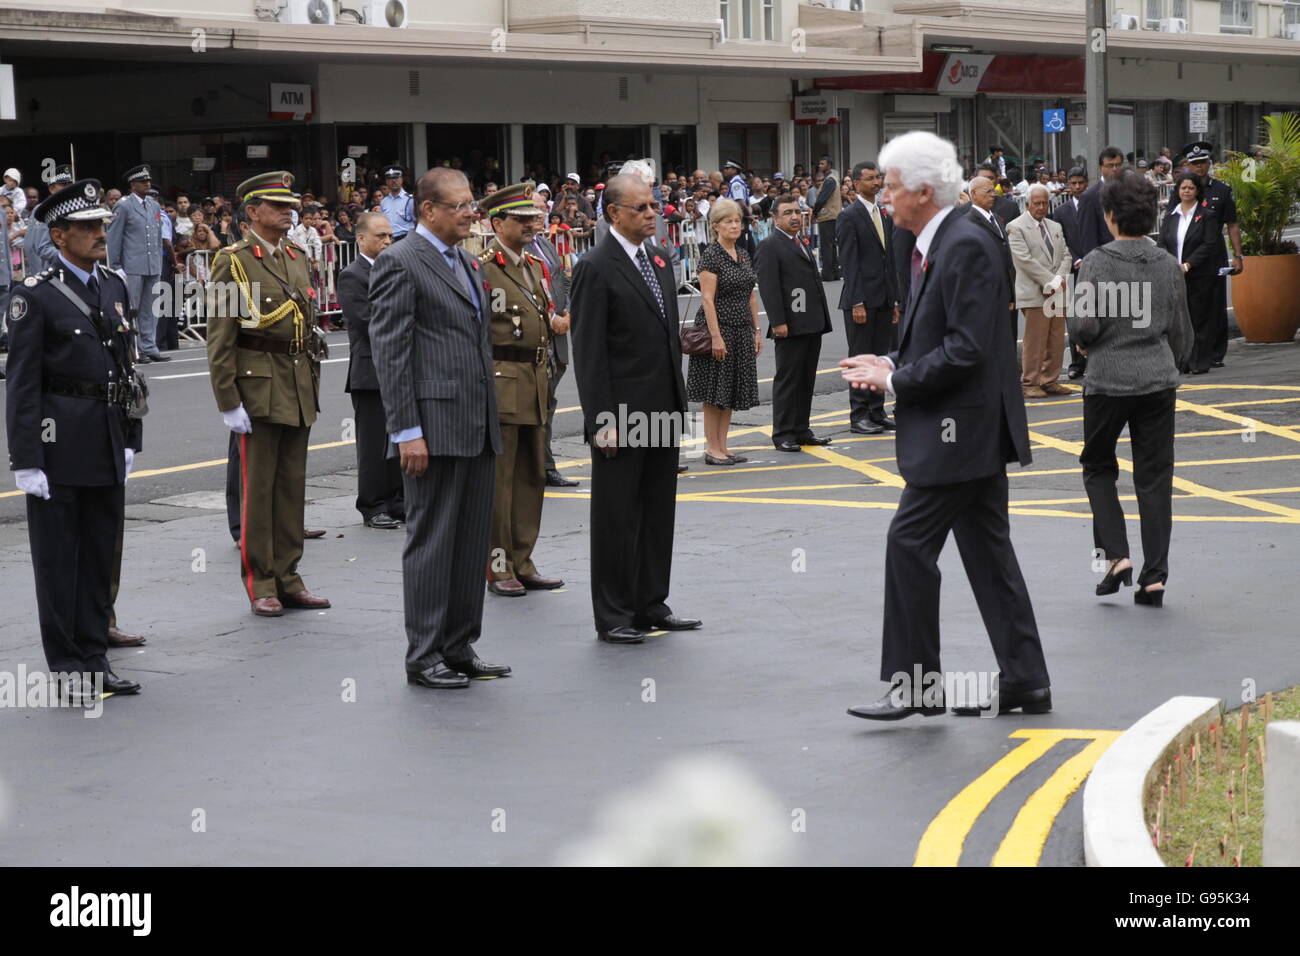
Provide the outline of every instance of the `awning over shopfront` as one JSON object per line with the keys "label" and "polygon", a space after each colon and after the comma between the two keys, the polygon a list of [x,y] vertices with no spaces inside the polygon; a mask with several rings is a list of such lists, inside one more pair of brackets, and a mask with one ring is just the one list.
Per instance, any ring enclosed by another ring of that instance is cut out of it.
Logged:
{"label": "awning over shopfront", "polygon": [[1082,95],[1084,90],[1084,59],[1075,57],[955,54],[924,52],[921,72],[817,78],[814,85],[819,89],[894,92],[985,93],[1043,95]]}

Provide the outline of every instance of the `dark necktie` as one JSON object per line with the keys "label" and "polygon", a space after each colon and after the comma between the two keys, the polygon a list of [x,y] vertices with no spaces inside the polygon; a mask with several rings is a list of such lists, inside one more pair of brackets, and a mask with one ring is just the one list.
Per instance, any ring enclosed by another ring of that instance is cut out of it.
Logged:
{"label": "dark necktie", "polygon": [[1054,248],[1049,238],[1044,222],[1040,220],[1039,223],[1042,238],[1048,252],[1049,258],[1054,257]]}
{"label": "dark necktie", "polygon": [[666,315],[665,307],[662,290],[655,274],[651,267],[643,247],[637,249],[636,260],[641,274],[654,295],[661,316]]}
{"label": "dark necktie", "polygon": [[447,259],[449,266],[457,278],[466,294],[474,304],[477,310],[478,300],[474,288],[465,269],[461,263],[455,247],[447,249],[444,253]]}
{"label": "dark necktie", "polygon": [[994,227],[995,231],[999,236],[1001,238],[1003,238],[1003,234],[996,215],[989,213],[989,220]]}
{"label": "dark necktie", "polygon": [[91,295],[97,302],[99,298],[99,281],[97,276],[92,272],[88,277],[86,285]]}
{"label": "dark necktie", "polygon": [[914,287],[921,273],[924,258],[918,248],[913,248],[911,260],[911,280]]}

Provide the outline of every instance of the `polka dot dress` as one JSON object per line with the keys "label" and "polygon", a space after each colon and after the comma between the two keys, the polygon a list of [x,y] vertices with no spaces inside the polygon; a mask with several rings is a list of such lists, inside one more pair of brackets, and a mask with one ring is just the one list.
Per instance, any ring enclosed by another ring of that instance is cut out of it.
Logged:
{"label": "polka dot dress", "polygon": [[[719,328],[727,348],[727,357],[719,362],[710,355],[693,355],[689,357],[687,388],[689,400],[734,410],[746,410],[759,404],[755,344],[750,301],[756,282],[748,253],[741,249],[737,250],[738,260],[733,260],[717,242],[708,245],[702,253],[699,269],[717,275],[715,299]],[[694,321],[695,328],[708,327],[702,303]]]}

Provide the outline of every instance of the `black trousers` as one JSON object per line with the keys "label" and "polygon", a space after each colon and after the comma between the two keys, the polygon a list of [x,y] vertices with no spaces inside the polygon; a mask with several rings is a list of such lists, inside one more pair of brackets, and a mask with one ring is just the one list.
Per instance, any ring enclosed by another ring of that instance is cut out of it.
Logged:
{"label": "black trousers", "polygon": [[821,270],[821,278],[825,281],[832,281],[840,279],[840,272],[836,242],[836,220],[817,222],[818,242]]}
{"label": "black trousers", "polygon": [[775,373],[772,392],[773,418],[772,440],[775,446],[785,442],[797,442],[812,435],[809,419],[822,340],[821,334],[803,334],[774,339]]}
{"label": "black trousers", "polygon": [[[1189,316],[1194,335],[1193,349],[1188,365],[1190,370],[1209,370],[1212,362],[1221,360],[1226,352],[1227,333],[1226,312],[1219,314],[1218,287],[1221,283],[1218,277],[1217,276],[1185,277],[1185,282]],[[1222,325],[1222,343],[1220,343],[1220,321]]]}
{"label": "black trousers", "polygon": [[567,364],[552,359],[549,364],[548,409],[547,428],[545,448],[545,469],[547,473],[556,472],[556,465],[551,446],[553,422],[558,403],[557,390],[559,382],[567,370]]}
{"label": "black trousers", "polygon": [[927,487],[905,486],[887,536],[886,569],[881,679],[889,682],[898,671],[911,675],[918,664],[924,674],[941,673],[939,620],[940,576],[938,558],[952,530],[1000,670],[998,690],[1020,692],[1050,686],[1032,606],[1010,537],[1008,515],[1008,484],[1005,472],[990,477],[948,485]]}
{"label": "black trousers", "polygon": [[124,485],[84,487],[50,483],[50,500],[25,495],[42,644],[50,672],[104,672],[107,668],[107,636],[111,607],[110,594],[114,551],[124,512]]}
{"label": "black trousers", "polygon": [[591,447],[592,465],[590,508],[591,587],[595,625],[600,632],[623,626],[644,626],[671,613],[666,603],[670,584],[677,484],[678,447],[620,448],[613,457],[606,457],[598,447]]}
{"label": "black trousers", "polygon": [[[843,310],[843,314],[849,355],[869,354],[884,355],[889,352],[894,329],[893,320],[893,308],[866,309],[867,318],[865,323],[859,324],[853,321],[851,310]],[[880,421],[884,418],[884,393],[867,389],[849,389],[851,424],[859,424],[869,419]]]}
{"label": "black trousers", "polygon": [[1130,556],[1125,520],[1117,492],[1118,461],[1115,455],[1117,438],[1127,424],[1132,448],[1134,483],[1138,502],[1144,563],[1137,582],[1142,586],[1167,580],[1169,545],[1172,527],[1172,500],[1175,388],[1137,396],[1084,395],[1084,424],[1085,440],[1080,462],[1093,516],[1094,545],[1110,560]]}
{"label": "black trousers", "polygon": [[[1227,286],[1228,280],[1226,276],[1221,277],[1215,276],[1213,303],[1211,350],[1210,356],[1212,362],[1222,362],[1225,357],[1228,343],[1227,293]],[[1224,265],[1230,264],[1225,261]]]}
{"label": "black trousers", "polygon": [[358,493],[355,508],[367,519],[381,513],[386,513],[395,518],[402,519],[405,511],[402,475],[398,458],[387,456],[389,442],[386,430],[385,414],[379,390],[354,390],[350,393],[354,412],[356,451],[358,470]]}

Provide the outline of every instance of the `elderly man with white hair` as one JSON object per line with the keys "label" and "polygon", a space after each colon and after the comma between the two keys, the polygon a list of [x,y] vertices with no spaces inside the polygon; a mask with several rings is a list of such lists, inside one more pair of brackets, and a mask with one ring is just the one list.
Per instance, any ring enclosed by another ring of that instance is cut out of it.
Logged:
{"label": "elderly man with white hair", "polygon": [[1031,462],[1025,410],[1008,335],[1013,314],[1005,306],[1012,296],[995,239],[982,226],[953,208],[962,185],[954,145],[932,134],[915,130],[886,143],[876,162],[885,175],[883,198],[897,225],[917,235],[911,258],[911,290],[899,329],[898,348],[887,356],[857,355],[842,360],[843,376],[852,386],[894,393],[898,469],[906,483],[887,536],[881,678],[891,686],[877,702],[850,708],[851,716],[892,721],[916,714],[931,716],[945,712],[945,682],[940,660],[938,557],[952,531],[1000,669],[996,691],[987,700],[951,700],[958,715],[1017,710],[1041,714],[1051,710],[1050,684],[1032,607],[1009,534],[1007,461]]}
{"label": "elderly man with white hair", "polygon": [[[1071,390],[1059,385],[1065,337],[1064,292],[1071,269],[1072,259],[1061,225],[1049,218],[1050,192],[1045,185],[1035,184],[1028,189],[1027,211],[1007,225],[1007,239],[1015,269],[1015,304],[1025,315],[1021,368],[1021,384],[1025,398],[1041,398],[1051,395],[1069,395]],[[1046,299],[1055,295],[1057,306],[1050,317],[1044,310]]]}

